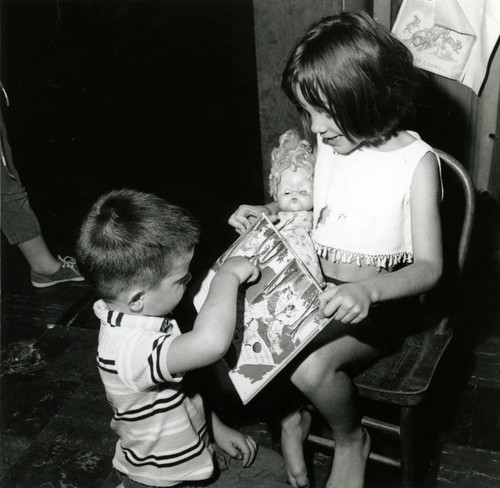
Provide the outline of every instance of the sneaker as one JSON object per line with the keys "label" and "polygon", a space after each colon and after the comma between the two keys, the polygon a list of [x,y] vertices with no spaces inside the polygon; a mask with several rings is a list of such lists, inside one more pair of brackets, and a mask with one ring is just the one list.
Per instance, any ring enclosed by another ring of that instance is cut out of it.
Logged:
{"label": "sneaker", "polygon": [[58,255],[58,259],[62,264],[59,270],[55,273],[51,275],[45,275],[37,273],[31,270],[31,281],[33,286],[39,288],[49,287],[58,284],[58,283],[69,282],[83,281],[84,279],[77,267],[75,259],[70,256],[62,257]]}

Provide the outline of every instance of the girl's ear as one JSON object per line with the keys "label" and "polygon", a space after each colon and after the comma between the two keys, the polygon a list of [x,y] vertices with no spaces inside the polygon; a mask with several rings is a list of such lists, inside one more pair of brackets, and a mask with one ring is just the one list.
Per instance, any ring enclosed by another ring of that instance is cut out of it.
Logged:
{"label": "girl's ear", "polygon": [[127,303],[129,310],[133,313],[138,314],[142,313],[144,307],[144,303],[145,291],[142,289],[131,290],[127,297]]}

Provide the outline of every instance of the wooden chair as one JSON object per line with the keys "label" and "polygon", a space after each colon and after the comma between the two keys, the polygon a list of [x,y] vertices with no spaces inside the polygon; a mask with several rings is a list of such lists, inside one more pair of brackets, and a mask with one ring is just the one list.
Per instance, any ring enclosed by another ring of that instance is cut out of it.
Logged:
{"label": "wooden chair", "polygon": [[[456,159],[440,150],[436,150],[441,160],[444,192],[441,210],[443,233],[444,271],[440,286],[423,299],[432,312],[429,324],[424,326],[422,331],[407,338],[400,348],[391,355],[383,357],[354,379],[362,398],[366,398],[371,402],[382,402],[387,410],[387,404],[396,406],[399,411],[399,424],[363,416],[362,422],[368,429],[372,428],[396,436],[400,443],[400,457],[389,457],[372,452],[369,459],[400,468],[403,487],[415,487],[415,448],[417,429],[417,408],[422,405],[439,362],[453,335],[453,322],[457,320],[460,275],[463,271],[471,237],[475,207],[475,197],[473,184],[468,174]],[[317,435],[309,435],[308,441],[326,447],[334,448],[334,441]]]}

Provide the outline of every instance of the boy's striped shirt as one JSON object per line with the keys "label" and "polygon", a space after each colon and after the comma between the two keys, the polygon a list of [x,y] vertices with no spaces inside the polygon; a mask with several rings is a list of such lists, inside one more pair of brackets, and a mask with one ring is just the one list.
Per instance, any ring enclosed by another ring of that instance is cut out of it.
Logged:
{"label": "boy's striped shirt", "polygon": [[94,310],[101,323],[97,360],[99,372],[105,388],[107,397],[114,411],[111,426],[120,438],[116,445],[113,467],[144,485],[161,486],[172,486],[183,481],[208,479],[213,472],[212,452],[201,397],[197,395],[188,397],[182,387],[182,376],[172,376],[167,369],[167,357],[170,344],[180,332],[175,321],[156,317],[136,316],[110,311],[102,300],[94,304]]}

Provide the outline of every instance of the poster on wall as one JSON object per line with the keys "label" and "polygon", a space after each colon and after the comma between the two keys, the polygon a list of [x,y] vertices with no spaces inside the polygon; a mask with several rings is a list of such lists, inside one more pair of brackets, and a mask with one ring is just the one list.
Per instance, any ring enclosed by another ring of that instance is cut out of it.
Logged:
{"label": "poster on wall", "polygon": [[392,30],[393,34],[406,44],[414,56],[415,63],[418,67],[445,77],[456,80],[469,87],[478,95],[487,77],[489,61],[500,36],[500,1],[496,0],[403,0]]}
{"label": "poster on wall", "polygon": [[477,37],[473,28],[456,0],[452,2],[439,0],[405,0],[402,4],[392,31],[394,35],[404,42],[414,56],[415,64],[419,67],[426,70],[452,79],[461,80],[463,76]]}

